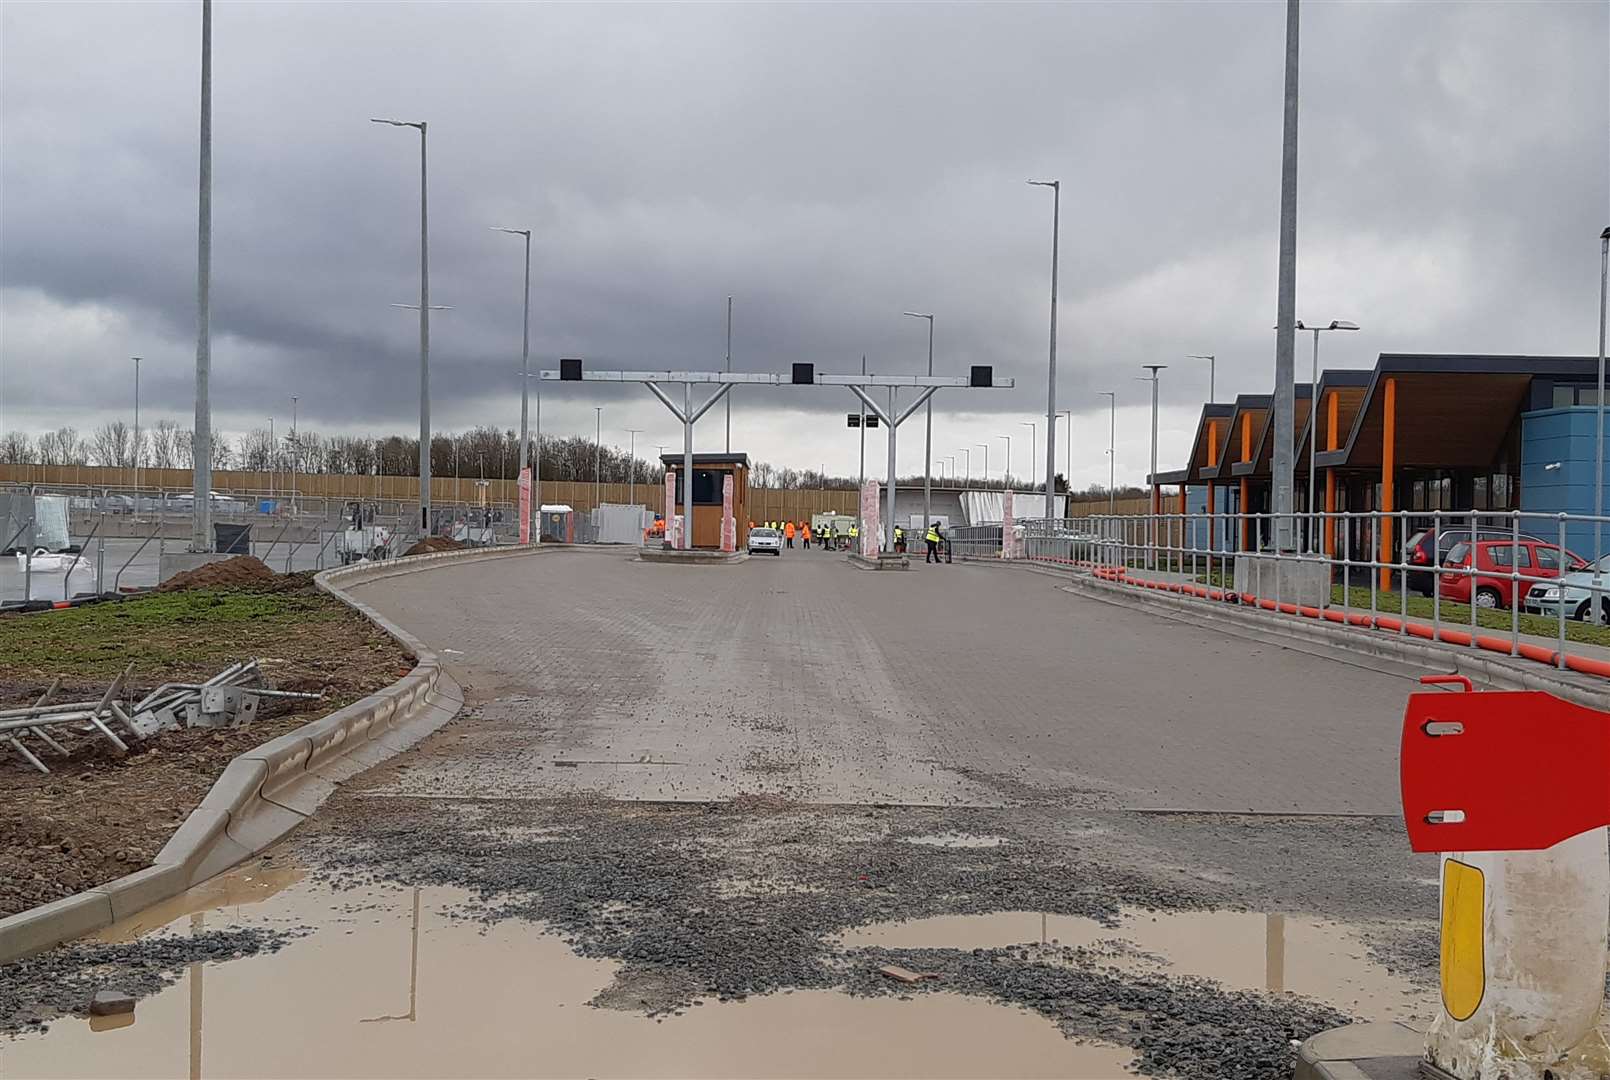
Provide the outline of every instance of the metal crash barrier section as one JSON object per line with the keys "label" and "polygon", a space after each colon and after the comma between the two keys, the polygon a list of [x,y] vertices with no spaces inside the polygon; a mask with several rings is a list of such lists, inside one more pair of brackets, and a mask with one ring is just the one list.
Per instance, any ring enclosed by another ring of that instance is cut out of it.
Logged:
{"label": "metal crash barrier section", "polygon": [[999,526],[973,526],[976,535],[956,548],[958,556],[983,558],[1015,557],[1058,566],[1110,582],[1256,608],[1511,656],[1610,679],[1610,554],[1594,558],[1594,535],[1610,540],[1610,517],[1506,511],[1435,511],[1301,513],[1292,526],[1296,550],[1275,552],[1263,542],[1276,534],[1276,515],[1251,513],[1111,515],[1021,521],[1013,528],[1015,545],[1002,545]]}

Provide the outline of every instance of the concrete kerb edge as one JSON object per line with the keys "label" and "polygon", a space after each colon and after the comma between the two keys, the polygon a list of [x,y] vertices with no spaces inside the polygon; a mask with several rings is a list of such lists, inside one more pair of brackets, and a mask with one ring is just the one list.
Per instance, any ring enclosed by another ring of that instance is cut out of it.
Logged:
{"label": "concrete kerb edge", "polygon": [[1497,655],[1385,632],[1313,621],[1232,604],[1214,602],[1094,579],[1087,575],[1030,562],[1009,561],[990,564],[1055,576],[1069,589],[1096,599],[1175,618],[1187,615],[1192,622],[1210,621],[1243,634],[1254,630],[1265,639],[1295,639],[1357,655],[1443,672],[1465,674],[1474,680],[1505,689],[1538,690],[1597,710],[1610,710],[1610,687],[1601,689],[1553,677],[1550,670],[1530,661],[1513,662]]}
{"label": "concrete kerb edge", "polygon": [[[1424,1064],[1424,1034],[1401,1022],[1365,1021],[1320,1032],[1300,1043],[1293,1080],[1370,1080],[1370,1076],[1381,1075],[1377,1067],[1386,1064],[1394,1077],[1411,1073]],[[1440,1070],[1421,1068],[1420,1075],[1443,1075]]]}
{"label": "concrete kerb edge", "polygon": [[[151,866],[89,890],[0,919],[0,964],[6,964],[100,929],[171,897],[272,845],[309,815],[273,800],[275,794],[341,761],[353,750],[370,745],[367,768],[397,754],[456,715],[463,698],[454,681],[442,671],[438,658],[416,638],[344,591],[362,582],[435,568],[449,562],[472,562],[538,552],[537,546],[450,552],[402,558],[378,565],[327,570],[314,577],[316,587],[347,604],[403,645],[417,659],[413,670],[384,689],[235,757],[159,852]],[[230,833],[232,824],[257,821],[248,838]],[[404,739],[384,741],[378,737],[406,726]],[[332,792],[340,780],[325,783]]]}

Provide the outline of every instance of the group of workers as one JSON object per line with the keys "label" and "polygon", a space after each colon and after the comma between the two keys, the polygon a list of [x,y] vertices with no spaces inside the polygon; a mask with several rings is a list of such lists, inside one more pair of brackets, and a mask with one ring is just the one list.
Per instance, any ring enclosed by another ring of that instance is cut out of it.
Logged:
{"label": "group of workers", "polygon": [[[846,528],[840,528],[830,521],[814,531],[808,521],[768,520],[761,525],[781,533],[786,547],[794,548],[796,538],[800,540],[802,547],[809,548],[814,540],[822,550],[853,549],[859,535],[858,525],[852,523]],[[757,527],[756,522],[749,522],[751,530]]]}
{"label": "group of workers", "polygon": [[[859,537],[859,526],[853,521],[845,528],[840,528],[830,520],[814,532],[808,521],[769,520],[763,523],[765,527],[782,533],[786,548],[794,548],[796,538],[801,539],[802,547],[809,548],[814,538],[822,550],[856,550]],[[924,538],[927,550],[925,562],[933,563],[948,562],[950,553],[939,522],[935,521],[930,523]],[[896,524],[894,534],[894,550],[900,554],[906,551],[906,537],[904,527]],[[756,522],[750,521],[750,529],[756,528]]]}

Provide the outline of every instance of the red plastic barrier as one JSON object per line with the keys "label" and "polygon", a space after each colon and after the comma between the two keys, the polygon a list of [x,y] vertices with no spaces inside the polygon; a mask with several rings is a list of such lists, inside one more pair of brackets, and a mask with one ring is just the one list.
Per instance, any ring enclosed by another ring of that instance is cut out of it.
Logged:
{"label": "red plastic barrier", "polygon": [[[1509,850],[1538,850],[1610,822],[1610,715],[1534,691],[1469,693],[1422,692],[1411,695],[1403,720],[1400,762],[1400,782],[1406,827],[1413,850],[1421,852]],[[1445,675],[1421,680],[1448,681]]]}
{"label": "red plastic barrier", "polygon": [[[1471,646],[1471,635],[1466,631],[1443,629],[1382,614],[1374,616],[1329,608],[1321,609],[1256,597],[1248,593],[1236,593],[1184,583],[1153,581],[1128,575],[1127,568],[1096,567],[1093,577],[1155,590],[1219,601],[1235,599],[1247,606],[1341,624],[1403,634],[1424,640],[1434,640],[1459,647]],[[1513,649],[1508,639],[1479,634],[1474,644],[1482,650],[1515,656],[1552,667],[1559,666],[1560,655],[1557,651],[1530,643],[1521,643]],[[1610,662],[1566,654],[1564,664],[1568,670],[1610,679]]]}
{"label": "red plastic barrier", "polygon": [[1566,658],[1566,665],[1568,669],[1587,674],[1610,678],[1610,663],[1603,661],[1568,654]]}

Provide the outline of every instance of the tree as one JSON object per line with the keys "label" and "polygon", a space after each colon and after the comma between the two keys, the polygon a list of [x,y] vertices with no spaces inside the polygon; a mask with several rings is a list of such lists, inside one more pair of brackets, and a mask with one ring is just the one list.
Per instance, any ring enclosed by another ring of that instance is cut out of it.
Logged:
{"label": "tree", "polygon": [[[175,438],[174,455],[175,467],[185,469],[193,468],[195,462],[194,451],[195,434],[189,429],[178,429]],[[215,431],[211,438],[211,448],[212,468],[217,470],[230,468],[232,459],[232,448],[227,437]]]}
{"label": "tree", "polygon": [[247,471],[269,472],[277,469],[277,447],[268,430],[261,428],[252,430],[241,438],[237,451],[239,467]]}
{"label": "tree", "polygon": [[[129,425],[122,420],[114,420],[96,429],[90,439],[90,455],[97,465],[126,468],[135,466],[137,456],[134,435]],[[140,443],[143,448],[145,433],[141,432]]]}
{"label": "tree", "polygon": [[29,436],[22,432],[12,431],[0,437],[0,464],[33,464],[36,458],[36,452],[33,441]]}
{"label": "tree", "polygon": [[40,464],[58,466],[83,465],[88,463],[88,446],[72,426],[64,426],[40,436],[38,443],[38,456]]}
{"label": "tree", "polygon": [[178,467],[179,449],[182,433],[177,423],[170,419],[165,418],[157,421],[150,430],[148,463],[151,467],[165,469]]}

